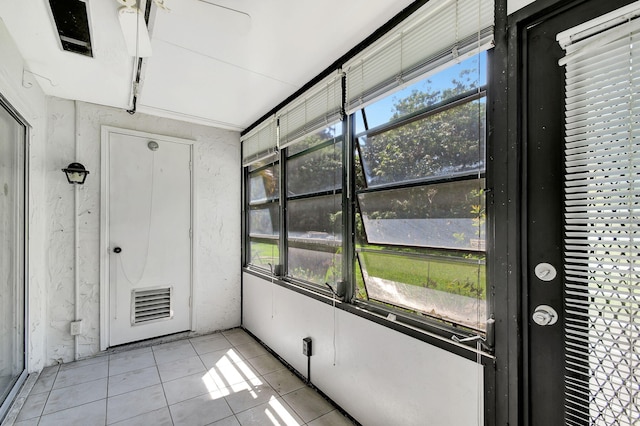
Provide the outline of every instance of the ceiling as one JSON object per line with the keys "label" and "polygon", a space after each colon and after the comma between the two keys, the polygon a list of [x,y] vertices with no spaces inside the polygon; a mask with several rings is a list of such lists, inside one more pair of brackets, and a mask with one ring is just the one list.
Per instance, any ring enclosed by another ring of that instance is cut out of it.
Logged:
{"label": "ceiling", "polygon": [[[152,5],[149,23],[153,56],[144,59],[137,100],[137,111],[235,130],[243,130],[293,93],[410,4],[414,0],[163,0],[169,11]],[[118,18],[119,3],[115,0],[87,0],[94,58],[62,51],[47,0],[12,1],[0,0],[0,15],[19,48],[26,63],[25,79],[34,78],[48,95],[127,109],[132,107],[132,84],[136,60],[128,55]]]}

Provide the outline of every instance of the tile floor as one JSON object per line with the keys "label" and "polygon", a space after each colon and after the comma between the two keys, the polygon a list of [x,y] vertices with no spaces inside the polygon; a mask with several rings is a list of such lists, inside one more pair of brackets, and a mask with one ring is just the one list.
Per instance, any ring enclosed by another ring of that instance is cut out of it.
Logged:
{"label": "tile floor", "polygon": [[228,331],[106,355],[44,369],[31,391],[16,419],[15,426],[48,425],[215,425],[219,426],[250,425],[281,425],[336,426],[353,424],[329,403],[292,373],[241,328]]}

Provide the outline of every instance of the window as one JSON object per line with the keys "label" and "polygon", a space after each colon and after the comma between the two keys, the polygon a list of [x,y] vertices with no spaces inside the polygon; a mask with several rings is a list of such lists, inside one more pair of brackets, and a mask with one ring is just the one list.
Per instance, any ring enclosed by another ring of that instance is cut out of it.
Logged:
{"label": "window", "polygon": [[279,201],[279,164],[274,155],[265,161],[250,166],[247,179],[248,187],[248,229],[249,263],[255,266],[271,269],[279,263],[279,244],[280,224]]}
{"label": "window", "polygon": [[290,277],[321,285],[325,283],[334,284],[342,279],[342,149],[342,124],[340,123],[307,136],[300,142],[287,149],[286,175],[287,203],[287,270]]}
{"label": "window", "polygon": [[[300,286],[325,297],[326,283],[335,289],[341,280],[347,293],[342,301],[375,312],[402,314],[403,320],[451,333],[452,327],[483,334],[490,313],[486,301],[485,243],[485,160],[487,53],[493,42],[493,2],[489,0],[430,0],[395,28],[344,62],[341,66],[276,111],[243,137],[245,177],[245,267],[278,276],[280,284]],[[271,267],[281,265],[276,274]]]}
{"label": "window", "polygon": [[[486,56],[483,52],[455,66],[355,112],[364,131],[357,135],[357,174],[363,178],[356,182],[358,230],[356,250],[361,276],[357,297],[362,300],[379,302],[416,313],[479,330],[483,329],[486,316],[484,197],[485,143],[485,114]],[[368,128],[372,120],[375,127]]]}

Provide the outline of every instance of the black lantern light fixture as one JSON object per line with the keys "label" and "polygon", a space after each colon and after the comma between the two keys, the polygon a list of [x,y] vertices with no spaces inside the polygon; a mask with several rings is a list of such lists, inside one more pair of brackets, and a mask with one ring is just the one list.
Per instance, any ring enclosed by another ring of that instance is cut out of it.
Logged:
{"label": "black lantern light fixture", "polygon": [[67,179],[70,184],[84,184],[87,176],[90,172],[80,163],[70,163],[66,168],[62,169],[62,171],[65,172]]}

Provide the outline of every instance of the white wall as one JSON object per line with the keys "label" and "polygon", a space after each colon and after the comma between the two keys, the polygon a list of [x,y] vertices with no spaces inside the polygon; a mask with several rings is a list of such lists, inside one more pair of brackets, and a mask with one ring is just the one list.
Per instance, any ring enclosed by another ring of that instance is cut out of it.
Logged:
{"label": "white wall", "polygon": [[28,161],[30,165],[29,178],[29,194],[30,212],[28,220],[29,244],[30,249],[28,258],[29,266],[28,287],[29,322],[28,331],[29,335],[27,367],[29,371],[36,371],[44,366],[46,296],[47,292],[45,269],[45,212],[43,200],[45,196],[44,174],[46,131],[46,102],[44,94],[31,75],[27,73],[23,76],[24,62],[3,21],[0,18],[0,81],[0,92],[8,101],[24,118],[30,126],[29,153]]}
{"label": "white wall", "polygon": [[[197,225],[195,258],[197,265],[194,299],[196,303],[196,332],[202,333],[239,326],[240,322],[240,164],[239,133],[141,114],[130,115],[126,111],[86,103],[50,98],[48,102],[49,120],[47,143],[46,181],[47,231],[47,262],[48,286],[52,290],[46,304],[48,309],[46,365],[59,361],[68,362],[74,358],[74,341],[69,332],[69,324],[74,318],[74,212],[73,187],[67,183],[61,169],[76,159],[91,171],[86,182],[80,189],[79,213],[80,249],[80,317],[83,321],[83,333],[80,338],[79,354],[81,358],[96,354],[99,350],[100,274],[99,255],[100,233],[100,166],[101,126],[105,125],[195,140],[196,217]],[[75,152],[75,136],[79,145],[77,156]]]}
{"label": "white wall", "polygon": [[511,14],[531,3],[532,3],[536,0],[508,0],[507,3],[507,14]]}
{"label": "white wall", "polygon": [[238,133],[140,114],[130,115],[122,110],[46,97],[30,73],[23,73],[25,63],[1,19],[0,21],[0,92],[30,125],[29,162],[29,208],[28,347],[28,370],[32,372],[58,361],[68,362],[74,358],[74,343],[69,331],[69,323],[74,320],[73,189],[66,181],[61,169],[76,159],[74,137],[78,136],[79,150],[77,157],[91,172],[86,184],[80,189],[80,244],[81,318],[85,322],[79,353],[82,358],[97,353],[99,348],[99,253],[100,125],[106,125],[156,133],[195,140],[197,195],[197,267],[194,294],[197,313],[196,331],[202,333],[240,325],[240,146]]}
{"label": "white wall", "polygon": [[482,368],[476,363],[373,322],[341,310],[252,275],[245,273],[243,277],[243,325],[302,374],[307,375],[307,359],[302,353],[302,339],[310,336],[313,340],[314,354],[311,358],[311,382],[364,425],[399,425],[462,426],[483,424],[483,389]]}

